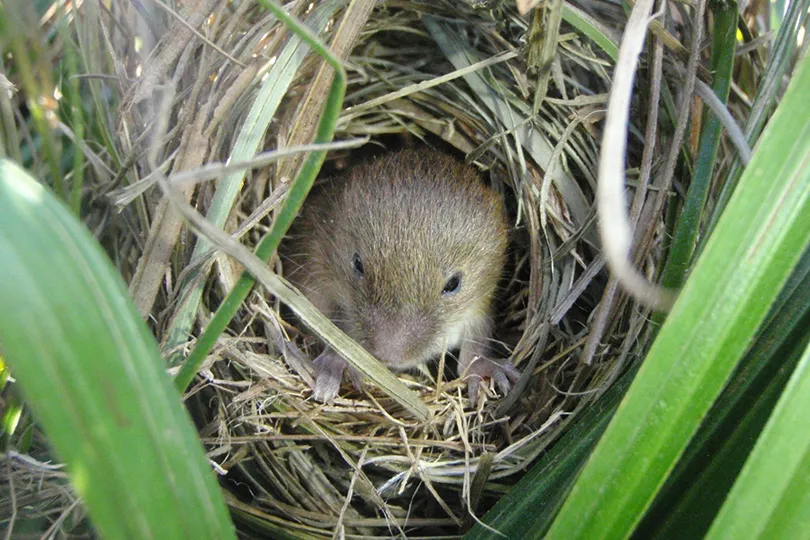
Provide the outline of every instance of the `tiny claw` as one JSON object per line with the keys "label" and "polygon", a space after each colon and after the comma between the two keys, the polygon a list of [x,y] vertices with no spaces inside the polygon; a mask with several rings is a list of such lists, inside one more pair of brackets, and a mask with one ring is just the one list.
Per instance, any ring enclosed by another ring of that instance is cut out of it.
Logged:
{"label": "tiny claw", "polygon": [[507,361],[502,364],[500,370],[496,371],[495,378],[496,383],[505,396],[511,389],[511,385],[515,383],[519,380],[521,373],[511,364],[513,363]]}
{"label": "tiny claw", "polygon": [[513,383],[517,382],[520,376],[520,372],[509,361],[499,362],[484,358],[479,357],[472,362],[465,372],[465,378],[467,381],[468,393],[471,403],[477,403],[479,389],[483,380],[488,378],[493,380],[498,390],[505,396],[511,389]]}
{"label": "tiny claw", "polygon": [[363,380],[362,375],[355,367],[348,365],[348,373],[351,381],[355,389],[359,391],[363,391]]}
{"label": "tiny claw", "polygon": [[505,371],[499,370],[494,373],[492,377],[497,387],[505,396],[511,388],[511,384],[506,375]]}
{"label": "tiny claw", "polygon": [[466,377],[467,383],[468,396],[471,404],[474,406],[478,403],[478,399],[479,389],[483,380],[482,376],[474,375],[470,375]]}
{"label": "tiny claw", "polygon": [[314,399],[325,403],[329,403],[333,402],[339,391],[342,379],[343,373],[347,365],[345,361],[333,351],[327,349],[316,358],[313,362],[315,372]]}

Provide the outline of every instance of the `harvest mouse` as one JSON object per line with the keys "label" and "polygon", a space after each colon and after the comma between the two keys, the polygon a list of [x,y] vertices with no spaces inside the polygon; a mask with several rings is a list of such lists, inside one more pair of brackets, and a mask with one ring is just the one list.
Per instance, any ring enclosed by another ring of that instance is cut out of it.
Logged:
{"label": "harvest mouse", "polygon": [[[475,403],[481,378],[492,378],[504,394],[519,374],[510,363],[488,358],[492,324],[490,314],[492,300],[502,271],[507,243],[507,218],[501,198],[481,182],[474,168],[441,153],[427,150],[401,150],[351,168],[344,177],[333,179],[308,198],[296,223],[288,256],[293,264],[289,278],[320,311],[385,365],[394,370],[404,370],[438,357],[446,350],[460,349],[458,372],[467,382],[470,399]],[[329,347],[315,359],[315,399],[331,402],[337,394],[347,362]],[[358,385],[359,372],[349,370]]]}

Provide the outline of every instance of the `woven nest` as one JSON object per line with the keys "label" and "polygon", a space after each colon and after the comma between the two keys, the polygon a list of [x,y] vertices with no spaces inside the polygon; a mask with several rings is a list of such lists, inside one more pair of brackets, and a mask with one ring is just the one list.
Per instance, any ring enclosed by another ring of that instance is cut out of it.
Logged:
{"label": "woven nest", "polygon": [[[546,98],[534,115],[537,43],[530,27],[540,20],[517,15],[513,2],[423,2],[403,0],[376,6],[351,46],[345,63],[350,82],[334,140],[372,137],[364,147],[330,153],[323,174],[335,173],[359,160],[403,146],[431,145],[477,165],[486,181],[503,194],[511,219],[509,258],[498,295],[495,336],[526,380],[504,401],[493,390],[471,407],[452,369],[441,361],[423,370],[397,375],[431,409],[432,421],[420,422],[371,383],[361,393],[345,383],[338,399],[327,406],[312,399],[308,370],[321,345],[272,296],[257,287],[219,340],[188,393],[187,401],[211,460],[217,464],[239,527],[265,535],[286,531],[331,536],[336,529],[348,535],[456,535],[486,511],[561,432],[585,403],[606,389],[630,356],[644,353],[645,314],[618,301],[595,342],[587,340],[607,279],[597,244],[593,204],[600,119],[610,84],[607,56],[563,23]],[[250,121],[252,104],[292,39],[286,28],[251,1],[218,6],[213,1],[188,17],[209,16],[204,35],[233,58],[182,34],[183,26],[172,27],[142,80],[122,104],[125,141],[141,171],[149,171],[143,134],[151,129],[156,107],[149,84],[168,78],[174,86],[170,127],[159,146],[157,164],[174,172],[228,159]],[[241,271],[224,255],[192,257],[195,235],[184,229],[171,256],[172,279],[163,281],[151,308],[153,328],[171,357],[189,350]],[[283,162],[250,172],[224,227],[252,247],[265,232],[291,175]],[[297,140],[307,105],[305,99],[322,60],[311,53],[300,63],[265,135],[263,149],[281,148]],[[331,43],[344,13],[343,2],[318,1],[311,5],[293,2],[291,11],[312,26],[324,42]],[[175,324],[196,285],[202,293],[195,324],[178,340]],[[220,184],[208,182],[187,195],[206,214]],[[641,128],[631,125],[628,161],[634,167],[641,153]],[[604,20],[611,14],[621,17],[615,5],[595,1],[590,8]],[[145,190],[149,183],[145,183],[116,194],[122,204]],[[497,61],[459,76],[446,77],[477,62],[494,57]],[[646,270],[655,269],[655,250],[641,252]],[[159,213],[158,197],[142,199],[151,213]],[[161,61],[174,50],[171,70]],[[276,259],[272,267],[283,275],[283,264]]]}

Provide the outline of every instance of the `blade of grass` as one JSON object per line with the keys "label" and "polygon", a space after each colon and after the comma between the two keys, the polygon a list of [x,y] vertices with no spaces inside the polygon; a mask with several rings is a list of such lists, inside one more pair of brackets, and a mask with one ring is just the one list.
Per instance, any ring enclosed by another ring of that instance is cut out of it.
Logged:
{"label": "blade of grass", "polygon": [[[346,87],[346,74],[342,65],[309,29],[285,12],[282,8],[267,0],[259,0],[263,7],[273,13],[305,43],[323,57],[334,70],[335,76],[318,125],[314,143],[325,143],[331,141],[341,109]],[[223,301],[199,338],[194,349],[183,364],[175,379],[175,384],[179,390],[184,391],[193,379],[202,363],[249,293],[255,282],[254,277],[244,272],[233,288]],[[310,152],[298,175],[291,185],[282,208],[274,220],[269,233],[262,238],[255,251],[256,256],[266,262],[275,251],[297,214],[316,177],[326,155],[326,151]]]}
{"label": "blade of grass", "polygon": [[[66,6],[61,6],[60,13],[59,30],[63,44],[64,68],[62,86],[66,89],[62,92],[65,98],[63,106],[69,108],[69,114],[64,115],[70,118],[71,128],[75,136],[75,141],[79,141],[83,140],[85,131],[84,108],[81,95],[78,74],[78,52],[71,38],[68,14],[63,12]],[[84,174],[85,158],[83,149],[74,141],[72,148],[73,159],[70,185],[69,202],[72,210],[77,216],[81,216],[81,207],[82,189],[84,185]]]}
{"label": "blade of grass", "polygon": [[537,114],[540,110],[543,101],[546,97],[552,70],[552,64],[556,55],[564,2],[555,0],[546,1],[544,8],[534,10],[534,14],[528,35],[529,48],[527,58],[529,68],[537,71],[537,78],[535,84],[535,93],[533,102],[532,113]]}
{"label": "blade of grass", "polygon": [[[464,79],[472,89],[475,97],[485,104],[501,122],[505,131],[515,130],[515,136],[531,155],[537,164],[547,170],[553,154],[553,145],[526,120],[531,114],[530,106],[524,104],[523,110],[518,110],[493,88],[481,72],[465,74]],[[429,16],[424,16],[424,24],[444,54],[457,70],[465,68],[480,60],[468,47],[455,28],[451,25]],[[589,205],[581,189],[571,176],[560,167],[553,167],[553,182],[564,198],[577,222],[581,224],[587,221],[589,214]],[[595,230],[590,230],[588,235],[595,241]]]}
{"label": "blade of grass", "polygon": [[26,104],[41,145],[35,155],[44,155],[50,181],[61,198],[67,198],[59,161],[61,154],[59,143],[55,137],[49,119],[53,118],[51,107],[53,103],[54,87],[51,77],[52,68],[49,55],[43,42],[43,33],[38,30],[37,17],[31,5],[23,2],[0,3],[0,35],[5,49],[11,52],[13,60],[13,68],[18,74],[22,83],[22,89],[27,97]]}
{"label": "blade of grass", "polygon": [[[674,234],[667,261],[661,280],[662,286],[675,290],[679,289],[685,279],[697,240],[701,218],[708,195],[722,131],[720,120],[712,114],[706,118],[693,174],[684,205]],[[737,7],[731,4],[717,5],[713,10],[715,18],[711,67],[713,75],[713,91],[723,103],[727,102],[731,83],[736,47]],[[659,323],[664,319],[663,314],[658,314]]]}
{"label": "blade of grass", "polygon": [[614,62],[618,57],[618,36],[611,30],[580,9],[566,2],[563,5],[563,19],[591,40],[609,56]]}
{"label": "blade of grass", "polygon": [[94,239],[66,207],[13,162],[0,159],[0,315],[0,348],[57,455],[67,463],[73,485],[82,498],[100,535],[106,538],[235,538],[224,502],[193,426],[168,378],[153,337],[138,315],[119,276]]}
{"label": "blade of grass", "polygon": [[[770,415],[800,357],[802,350],[779,350],[779,359],[783,365],[765,372],[752,381],[752,387],[732,409],[722,425],[711,436],[710,445],[699,445],[706,453],[680,465],[660,494],[666,496],[652,508],[635,533],[634,538],[704,538]],[[733,379],[730,384],[738,382],[742,377]],[[806,338],[800,345],[807,346]],[[713,410],[708,416],[715,416]]]}
{"label": "blade of grass", "polygon": [[804,106],[810,87],[810,58],[806,57],[799,64],[781,104],[769,124],[735,194],[628,393],[549,531],[548,538],[625,538],[633,530],[739,360],[810,239],[810,119],[794,112]]}
{"label": "blade of grass", "polygon": [[[80,53],[81,66],[80,70],[82,75],[93,74],[112,74],[116,71],[113,66],[116,60],[113,56],[114,47],[104,39],[109,37],[109,32],[101,18],[100,11],[105,8],[91,2],[82,4],[81,17],[74,17],[73,24],[77,46]],[[109,79],[90,76],[83,80],[83,86],[89,95],[86,99],[87,115],[86,123],[88,135],[86,139],[94,141],[102,146],[109,157],[112,169],[117,171],[121,160],[114,132],[115,120],[112,115],[116,109],[118,93],[109,87]]]}
{"label": "blade of grass", "polygon": [[[309,44],[297,35],[293,35],[270,70],[264,83],[258,92],[229,157],[229,162],[245,161],[255,155],[264,141],[264,135],[276,113],[277,109],[310,49]],[[197,274],[207,269],[207,265],[201,265],[199,270],[189,275],[190,288],[182,294],[183,300],[168,330],[164,350],[171,350],[186,342],[197,314],[206,280],[197,279]],[[247,171],[241,170],[227,175],[219,181],[208,212],[208,219],[217,226],[223,227],[242,188]],[[316,33],[321,33],[342,2],[331,0],[318,6],[305,23]],[[192,263],[210,252],[211,244],[205,238],[199,238],[192,254]],[[171,366],[182,360],[182,351],[170,359]]]}
{"label": "blade of grass", "polygon": [[807,428],[810,417],[810,345],[806,350],[773,412],[752,453],[708,534],[707,539],[758,538],[810,538],[810,514],[807,510],[810,499],[810,432]]}
{"label": "blade of grass", "polygon": [[276,516],[265,513],[254,506],[245,503],[230,495],[228,502],[233,513],[234,519],[239,525],[240,533],[246,538],[271,538],[275,540],[323,540],[325,537],[304,523],[300,523],[293,527]]}
{"label": "blade of grass", "polygon": [[[745,131],[749,146],[755,146],[770,112],[777,106],[784,78],[793,62],[800,34],[804,34],[804,28],[810,14],[810,0],[796,0],[789,2],[782,24],[773,42],[766,70],[759,79],[763,83],[758,86],[753,107],[746,122]],[[713,229],[734,192],[740,177],[741,167],[739,160],[736,160],[726,176],[718,197],[715,210],[711,217],[709,230]],[[808,111],[806,102],[799,110]]]}
{"label": "blade of grass", "polygon": [[810,338],[810,250],[806,250],[799,265],[792,275],[750,349],[703,423],[634,535],[638,538],[703,538],[706,533],[755,443]]}

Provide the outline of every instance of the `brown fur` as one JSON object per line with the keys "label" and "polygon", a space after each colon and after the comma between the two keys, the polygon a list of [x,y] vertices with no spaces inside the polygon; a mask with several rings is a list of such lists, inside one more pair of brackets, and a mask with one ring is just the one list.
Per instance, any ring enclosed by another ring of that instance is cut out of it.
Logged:
{"label": "brown fur", "polygon": [[[425,362],[446,348],[462,347],[462,370],[475,356],[484,353],[490,330],[489,318],[491,302],[502,271],[507,241],[507,219],[501,198],[481,183],[474,168],[435,151],[407,150],[386,155],[351,169],[344,178],[333,179],[309,198],[295,227],[289,255],[294,267],[288,277],[330,319],[384,363],[398,370]],[[454,273],[461,273],[461,287],[453,294],[441,293]],[[359,255],[364,272],[361,276],[355,268],[355,254]]]}

